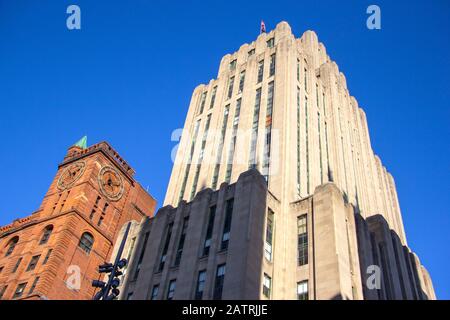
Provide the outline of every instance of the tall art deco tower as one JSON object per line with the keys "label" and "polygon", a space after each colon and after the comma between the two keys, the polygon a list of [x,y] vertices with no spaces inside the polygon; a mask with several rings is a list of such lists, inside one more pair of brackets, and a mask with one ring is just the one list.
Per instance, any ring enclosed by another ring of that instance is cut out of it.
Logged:
{"label": "tall art deco tower", "polygon": [[[365,113],[348,91],[345,77],[328,55],[314,32],[308,31],[296,39],[287,22],[280,22],[274,31],[261,33],[254,42],[242,45],[238,51],[222,58],[216,79],[196,87],[191,100],[163,207],[155,217],[147,220],[135,231],[142,235],[133,261],[138,275],[130,275],[126,283],[126,297],[141,299],[419,299],[433,299],[434,295],[431,279],[415,254],[408,249],[394,180],[372,149]],[[381,280],[377,286],[371,275],[379,276]]]}

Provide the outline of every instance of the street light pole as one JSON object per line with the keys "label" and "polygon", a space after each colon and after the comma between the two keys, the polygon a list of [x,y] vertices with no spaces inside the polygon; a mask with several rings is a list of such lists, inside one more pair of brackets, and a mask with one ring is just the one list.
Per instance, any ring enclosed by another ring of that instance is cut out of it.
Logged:
{"label": "street light pole", "polygon": [[[99,280],[95,280],[92,282],[92,286],[102,289],[94,296],[93,300],[112,300],[116,298],[120,293],[117,287],[120,283],[120,281],[117,277],[123,274],[119,269],[121,269],[127,265],[128,261],[125,259],[121,259],[122,254],[124,249],[131,225],[131,222],[128,222],[126,229],[119,248],[115,258],[114,264],[108,263],[99,266],[99,273],[109,273],[108,280],[107,284]],[[113,288],[113,292],[110,295],[111,288]]]}

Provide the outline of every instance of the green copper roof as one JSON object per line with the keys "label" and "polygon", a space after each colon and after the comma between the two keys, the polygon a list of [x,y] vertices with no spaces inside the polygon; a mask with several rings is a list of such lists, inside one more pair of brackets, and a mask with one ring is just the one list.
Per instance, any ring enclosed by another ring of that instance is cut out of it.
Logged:
{"label": "green copper roof", "polygon": [[87,136],[83,136],[78,142],[73,145],[79,147],[81,147],[79,148],[86,149],[87,147]]}

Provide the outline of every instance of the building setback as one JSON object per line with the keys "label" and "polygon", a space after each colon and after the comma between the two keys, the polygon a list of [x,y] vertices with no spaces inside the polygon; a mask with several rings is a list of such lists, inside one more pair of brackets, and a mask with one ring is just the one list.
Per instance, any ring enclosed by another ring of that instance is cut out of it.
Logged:
{"label": "building setback", "polygon": [[217,78],[194,90],[172,172],[164,204],[155,217],[134,225],[127,249],[131,260],[130,271],[123,277],[122,298],[139,299],[380,299],[435,299],[430,276],[407,245],[394,179],[372,150],[365,113],[348,91],[345,78],[312,31],[305,32],[301,38],[296,39],[287,23],[281,21],[273,31],[260,34],[256,41],[242,45],[238,51],[222,57]]}
{"label": "building setback", "polygon": [[105,141],[88,147],[86,136],[76,144],[70,147],[53,180],[38,210],[28,217],[18,219],[8,225],[0,227],[0,299],[53,299],[57,300],[92,299],[95,290],[91,285],[92,280],[100,278],[97,267],[109,259],[119,230],[128,221],[139,221],[145,216],[152,216],[156,202],[134,179],[134,171],[122,157]]}

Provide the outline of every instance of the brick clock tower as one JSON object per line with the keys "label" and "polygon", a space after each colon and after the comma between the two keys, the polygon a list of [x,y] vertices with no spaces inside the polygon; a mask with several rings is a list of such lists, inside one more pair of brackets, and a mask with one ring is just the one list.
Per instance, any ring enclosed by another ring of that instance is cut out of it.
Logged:
{"label": "brick clock tower", "polygon": [[83,137],[80,141],[70,147],[63,161],[59,166],[55,177],[38,210],[27,217],[18,219],[6,226],[0,228],[0,299],[91,299],[95,290],[91,286],[91,280],[100,278],[97,269],[98,265],[110,259],[111,252],[121,227],[128,221],[140,221],[143,217],[153,215],[156,202],[133,177],[135,172],[128,164],[106,141],[87,147],[87,138]]}

